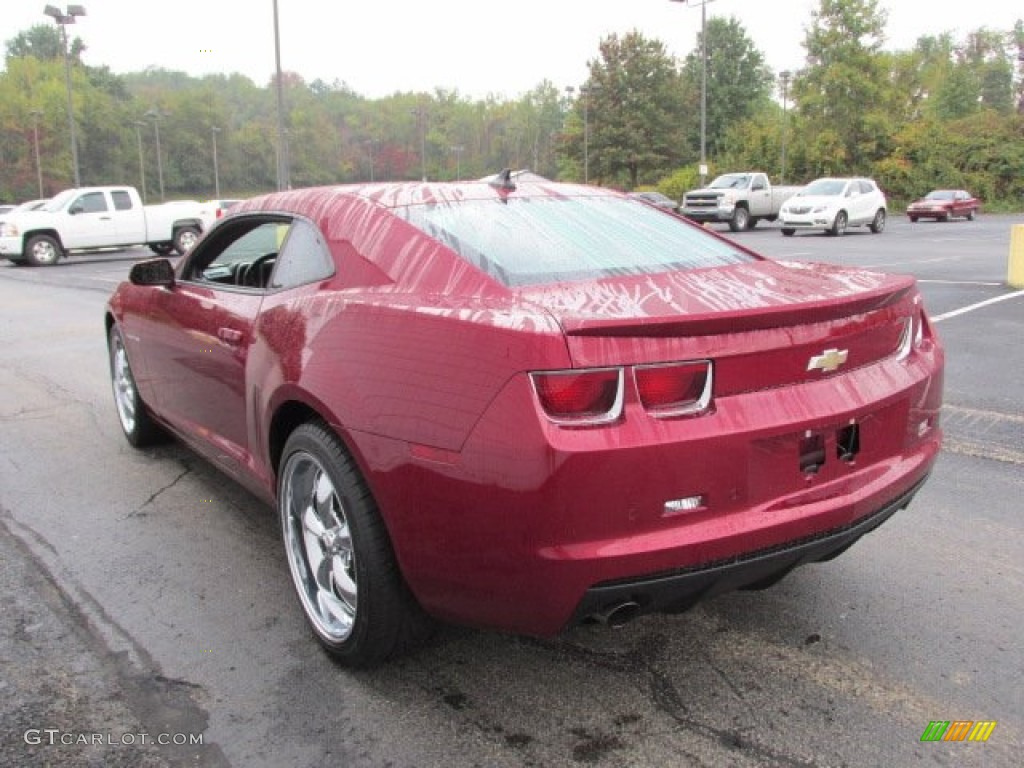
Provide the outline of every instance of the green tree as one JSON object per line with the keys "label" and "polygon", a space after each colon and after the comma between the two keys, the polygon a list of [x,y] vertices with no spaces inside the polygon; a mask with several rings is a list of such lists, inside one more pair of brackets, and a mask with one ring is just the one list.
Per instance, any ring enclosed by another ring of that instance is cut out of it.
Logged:
{"label": "green tree", "polygon": [[589,79],[574,106],[578,118],[567,125],[566,143],[570,152],[578,158],[584,153],[583,114],[589,134],[586,144],[589,175],[601,182],[636,187],[638,183],[652,181],[681,157],[682,137],[678,119],[683,109],[681,84],[673,62],[661,42],[646,39],[637,30],[620,37],[613,35],[603,39],[599,45],[600,57],[589,62]]}
{"label": "green tree", "polygon": [[808,170],[815,175],[833,172],[864,172],[872,159],[885,152],[887,138],[884,133],[886,107],[891,101],[891,86],[888,79],[888,59],[882,52],[886,14],[879,9],[877,0],[821,0],[819,9],[814,12],[805,37],[804,46],[807,52],[807,67],[799,72],[793,83],[794,100],[808,132],[801,139],[808,147]]}
{"label": "green tree", "polygon": [[[750,117],[768,104],[774,79],[761,53],[750,39],[741,23],[735,18],[711,17],[706,24],[707,81],[706,144],[709,156],[714,156],[721,147],[729,127]],[[700,98],[703,70],[701,63],[701,36],[699,32],[695,50],[687,55],[681,71],[687,100],[685,120],[689,147],[699,150]]]}

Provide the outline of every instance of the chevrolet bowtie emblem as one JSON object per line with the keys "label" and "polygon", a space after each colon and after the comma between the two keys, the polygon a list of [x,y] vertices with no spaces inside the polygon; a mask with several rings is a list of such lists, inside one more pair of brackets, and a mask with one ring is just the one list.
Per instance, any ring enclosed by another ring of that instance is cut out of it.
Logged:
{"label": "chevrolet bowtie emblem", "polygon": [[807,367],[807,371],[818,370],[825,372],[832,372],[836,370],[847,361],[848,355],[848,350],[828,349],[820,355],[810,357]]}

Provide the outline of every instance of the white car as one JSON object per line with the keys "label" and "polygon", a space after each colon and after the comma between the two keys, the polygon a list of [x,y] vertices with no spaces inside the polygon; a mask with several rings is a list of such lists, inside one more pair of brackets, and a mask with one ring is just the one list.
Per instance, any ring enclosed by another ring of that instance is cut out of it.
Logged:
{"label": "white car", "polygon": [[885,196],[873,180],[862,178],[822,178],[814,181],[784,203],[779,215],[783,236],[791,236],[799,229],[819,229],[831,235],[841,235],[851,226],[868,226],[873,233],[881,233],[885,227],[887,208]]}

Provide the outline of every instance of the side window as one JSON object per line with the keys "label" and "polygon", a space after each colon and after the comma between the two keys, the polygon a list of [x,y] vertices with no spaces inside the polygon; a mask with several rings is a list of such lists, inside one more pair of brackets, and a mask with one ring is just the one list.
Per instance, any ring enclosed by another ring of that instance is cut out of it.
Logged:
{"label": "side window", "polygon": [[256,216],[242,218],[216,230],[193,252],[183,274],[183,279],[191,281],[260,289],[267,288],[282,243],[286,240],[291,224],[290,218],[279,216]]}
{"label": "side window", "polygon": [[115,210],[129,210],[133,207],[131,198],[128,192],[123,190],[112,190],[111,195]]}
{"label": "side window", "polygon": [[324,279],[332,275],[334,271],[332,258],[320,231],[310,223],[300,220],[295,220],[282,247],[269,287],[275,289],[292,287]]}
{"label": "side window", "polygon": [[80,213],[85,213],[102,212],[108,210],[108,206],[103,192],[91,192],[81,195],[72,205],[68,211]]}
{"label": "side window", "polygon": [[868,194],[873,192],[874,188],[871,182],[863,180],[860,183],[861,193]]}
{"label": "side window", "polygon": [[758,174],[754,178],[752,182],[752,191],[764,190],[767,186],[766,178],[762,175]]}

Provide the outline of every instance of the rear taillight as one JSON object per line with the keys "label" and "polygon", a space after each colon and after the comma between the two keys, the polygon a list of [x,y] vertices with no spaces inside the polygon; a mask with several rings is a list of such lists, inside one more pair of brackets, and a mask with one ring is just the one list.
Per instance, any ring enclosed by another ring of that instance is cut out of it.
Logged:
{"label": "rear taillight", "polygon": [[712,393],[712,366],[710,360],[692,362],[637,366],[634,370],[638,393],[642,405],[653,417],[667,417],[701,413],[709,407]]}
{"label": "rear taillight", "polygon": [[620,417],[623,404],[623,372],[620,368],[578,371],[537,372],[530,375],[535,392],[546,416],[554,423],[569,426],[585,426],[610,423]]}

